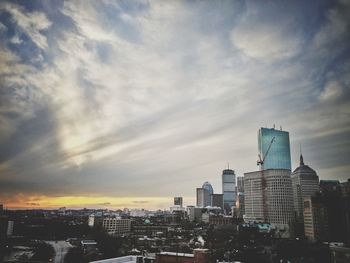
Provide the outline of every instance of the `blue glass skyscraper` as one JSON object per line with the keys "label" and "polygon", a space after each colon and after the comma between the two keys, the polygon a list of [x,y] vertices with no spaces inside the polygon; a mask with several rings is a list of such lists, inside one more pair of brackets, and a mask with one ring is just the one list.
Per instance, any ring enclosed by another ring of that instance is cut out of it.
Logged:
{"label": "blue glass skyscraper", "polygon": [[276,128],[260,128],[258,132],[258,142],[259,154],[261,155],[261,159],[263,159],[273,138],[274,138],[274,142],[273,142],[269,151],[264,161],[264,169],[287,169],[291,170],[291,161],[290,148],[289,133],[285,131],[279,130],[274,129]]}

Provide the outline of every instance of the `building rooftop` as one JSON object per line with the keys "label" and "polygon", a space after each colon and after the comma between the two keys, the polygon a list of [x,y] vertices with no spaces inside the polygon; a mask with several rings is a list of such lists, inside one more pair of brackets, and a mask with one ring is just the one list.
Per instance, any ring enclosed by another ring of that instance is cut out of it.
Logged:
{"label": "building rooftop", "polygon": [[108,259],[95,261],[89,262],[92,263],[135,263],[139,262],[138,258],[143,258],[140,256],[125,256],[123,257],[114,258]]}
{"label": "building rooftop", "polygon": [[306,174],[311,174],[311,173],[316,175],[316,174],[315,170],[314,170],[307,165],[303,165],[298,167],[293,171],[292,175],[293,174],[299,173]]}
{"label": "building rooftop", "polygon": [[303,157],[304,156],[300,155],[300,163],[299,167],[298,167],[293,171],[292,175],[298,174],[302,174],[311,175],[309,176],[316,175],[317,177],[317,173],[311,168],[307,165],[304,164]]}
{"label": "building rooftop", "polygon": [[173,256],[188,257],[192,258],[195,256],[192,254],[185,253],[169,252],[161,252],[157,254],[162,255]]}

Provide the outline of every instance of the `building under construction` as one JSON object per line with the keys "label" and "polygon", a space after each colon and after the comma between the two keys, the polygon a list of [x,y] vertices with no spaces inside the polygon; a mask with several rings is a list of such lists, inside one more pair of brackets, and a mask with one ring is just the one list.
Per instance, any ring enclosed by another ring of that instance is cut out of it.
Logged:
{"label": "building under construction", "polygon": [[265,128],[261,128],[258,133],[258,140],[259,158],[257,163],[260,169],[257,171],[244,174],[245,208],[245,213],[244,217],[245,221],[254,221],[274,224],[281,236],[289,237],[290,232],[289,227],[294,218],[293,194],[292,190],[290,152],[289,133],[285,131]]}
{"label": "building under construction", "polygon": [[[289,235],[289,226],[294,217],[293,195],[292,188],[292,183],[290,175],[290,170],[286,169],[270,169],[264,170],[265,190],[263,190],[261,171],[250,172],[244,174],[245,198],[245,214],[244,219],[246,222],[253,221],[270,223],[276,225],[276,228],[281,231],[281,235]],[[263,191],[265,191],[265,205],[263,201]]]}

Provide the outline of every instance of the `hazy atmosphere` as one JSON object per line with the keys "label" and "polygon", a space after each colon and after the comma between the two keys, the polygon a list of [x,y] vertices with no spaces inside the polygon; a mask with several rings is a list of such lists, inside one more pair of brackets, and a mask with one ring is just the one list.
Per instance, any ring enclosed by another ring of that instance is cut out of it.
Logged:
{"label": "hazy atmosphere", "polygon": [[0,1],[0,200],[7,208],[53,208],[64,206],[71,208],[167,208],[171,205],[173,196],[183,196],[185,204],[195,204],[195,190],[208,180],[213,186],[215,192],[221,192],[221,173],[228,163],[238,176],[257,169],[257,132],[260,127],[281,127],[290,133],[292,169],[297,168],[301,144],[305,163],[314,169],[322,179],[348,180],[350,169],[350,32],[350,1],[139,1]]}

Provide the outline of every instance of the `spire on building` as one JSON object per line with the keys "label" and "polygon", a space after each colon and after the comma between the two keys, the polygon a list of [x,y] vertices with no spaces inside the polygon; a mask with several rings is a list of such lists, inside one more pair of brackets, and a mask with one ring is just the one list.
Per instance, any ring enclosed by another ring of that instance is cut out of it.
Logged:
{"label": "spire on building", "polygon": [[301,153],[300,156],[300,166],[304,165],[303,157]]}
{"label": "spire on building", "polygon": [[302,147],[300,142],[300,166],[304,165],[303,157],[302,154]]}

